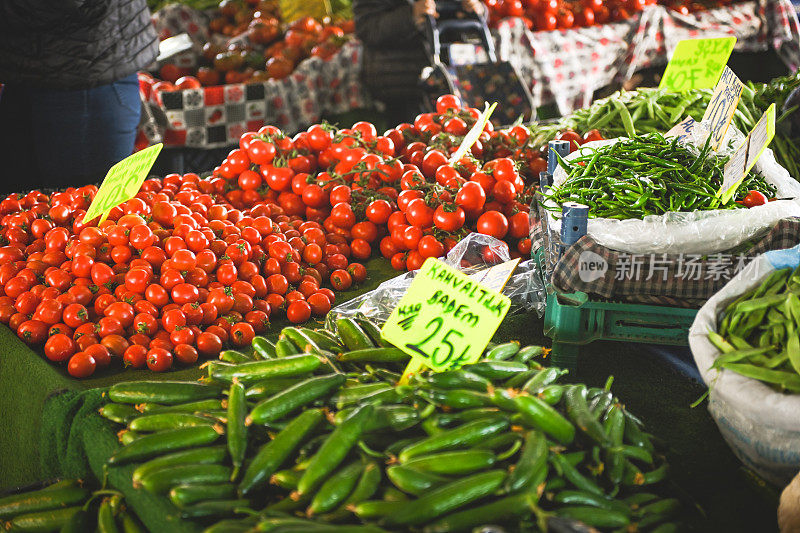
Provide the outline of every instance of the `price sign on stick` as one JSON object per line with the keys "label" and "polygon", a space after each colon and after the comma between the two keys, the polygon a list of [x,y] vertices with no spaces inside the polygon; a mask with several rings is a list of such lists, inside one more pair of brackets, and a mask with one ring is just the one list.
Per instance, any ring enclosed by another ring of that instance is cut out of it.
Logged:
{"label": "price sign on stick", "polygon": [[723,184],[718,194],[721,198],[723,204],[730,202],[739,185],[766,148],[774,136],[775,130],[775,105],[773,102],[752,130],[730,158],[724,168],[723,179]]}
{"label": "price sign on stick", "polygon": [[481,134],[492,113],[498,104],[496,102],[486,108],[473,126],[465,136],[461,144],[451,157],[449,161],[451,164],[459,160],[469,151],[473,144],[477,141]]}
{"label": "price sign on stick", "polygon": [[83,218],[83,224],[100,216],[103,223],[111,209],[132,198],[137,194],[164,144],[159,143],[138,152],[124,159],[111,167],[87,211]]}
{"label": "price sign on stick", "polygon": [[[405,382],[409,375],[426,366],[436,371],[453,369],[477,360],[509,310],[510,299],[461,272],[434,258],[428,258],[382,328],[382,337],[413,357],[400,382]],[[513,269],[507,269],[503,285]]]}
{"label": "price sign on stick", "polygon": [[677,45],[662,77],[659,88],[677,92],[714,87],[733,50],[736,41],[736,37],[724,37],[722,38],[696,39],[682,40]]}
{"label": "price sign on stick", "polygon": [[714,150],[718,150],[733,117],[739,102],[744,85],[729,67],[725,66],[701,122],[709,129],[711,136],[711,145]]}

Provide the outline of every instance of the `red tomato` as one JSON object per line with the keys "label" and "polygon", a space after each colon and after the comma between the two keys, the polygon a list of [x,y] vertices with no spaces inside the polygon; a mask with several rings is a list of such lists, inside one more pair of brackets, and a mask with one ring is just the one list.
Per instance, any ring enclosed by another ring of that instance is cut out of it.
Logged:
{"label": "red tomato", "polygon": [[508,235],[516,239],[520,239],[528,236],[529,230],[529,217],[528,213],[523,212],[519,212],[507,218],[509,227]]}
{"label": "red tomato", "polygon": [[436,102],[436,110],[438,114],[444,114],[450,111],[457,111],[461,109],[462,103],[459,97],[451,94],[447,94],[439,97]]}
{"label": "red tomato", "polygon": [[392,208],[388,201],[380,199],[371,202],[367,207],[365,215],[370,222],[378,225],[385,224],[392,212]]}
{"label": "red tomato", "polygon": [[138,344],[133,344],[124,351],[123,360],[124,366],[128,367],[129,366],[136,369],[142,368],[146,365],[148,348]]}
{"label": "red tomato", "polygon": [[166,349],[160,348],[151,348],[147,353],[147,357],[146,364],[149,369],[155,372],[162,372],[167,370],[172,366],[173,358],[172,353]]}
{"label": "red tomato", "polygon": [[468,211],[480,211],[483,207],[486,201],[486,194],[484,190],[477,182],[470,181],[463,184],[456,196],[456,203],[464,209]]}
{"label": "red tomato", "polygon": [[44,346],[44,352],[46,357],[52,361],[57,362],[66,361],[76,353],[77,347],[72,338],[64,334],[55,334],[48,338]]}
{"label": "red tomato", "polygon": [[182,364],[189,365],[194,364],[198,358],[198,351],[192,346],[188,344],[177,344],[173,350],[174,358]]}
{"label": "red tomato", "polygon": [[747,195],[743,198],[742,202],[745,207],[750,208],[766,204],[768,202],[768,198],[762,193],[758,191],[754,190],[750,190]]}
{"label": "red tomato", "polygon": [[464,225],[465,219],[465,213],[461,207],[455,207],[451,206],[446,209],[442,204],[435,209],[433,220],[435,226],[443,231],[452,232],[459,230]]}
{"label": "red tomato", "polygon": [[287,319],[293,323],[300,323],[305,322],[310,319],[312,310],[310,304],[303,300],[295,300],[289,304],[286,311]]}
{"label": "red tomato", "polygon": [[440,257],[444,255],[444,245],[440,242],[432,235],[425,235],[419,240],[418,247],[418,251],[423,259],[430,257]]}
{"label": "red tomato", "polygon": [[231,341],[234,345],[240,347],[249,346],[255,336],[255,332],[252,326],[246,322],[239,322],[231,327],[230,335]]}
{"label": "red tomato", "polygon": [[350,274],[345,270],[341,269],[337,269],[332,272],[330,278],[331,285],[337,290],[347,290],[352,284],[352,278]]}
{"label": "red tomato", "polygon": [[507,218],[501,213],[497,211],[487,211],[479,217],[476,226],[476,230],[480,233],[492,236],[499,239],[503,239],[506,235],[509,228],[509,224]]}
{"label": "red tomato", "polygon": [[70,375],[77,378],[85,378],[90,376],[94,373],[96,366],[95,360],[89,355],[84,352],[78,352],[69,359],[67,370]]}

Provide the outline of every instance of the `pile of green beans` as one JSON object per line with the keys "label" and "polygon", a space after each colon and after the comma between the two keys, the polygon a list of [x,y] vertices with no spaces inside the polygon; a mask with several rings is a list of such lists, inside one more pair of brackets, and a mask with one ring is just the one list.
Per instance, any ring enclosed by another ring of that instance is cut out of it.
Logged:
{"label": "pile of green beans", "polygon": [[144,533],[145,529],[131,510],[125,507],[122,494],[116,491],[102,490],[91,492],[78,480],[67,479],[47,485],[40,489],[21,492],[0,498],[0,522],[5,530],[17,532],[42,532],[53,531],[65,533],[84,533],[88,531],[97,531],[101,533],[110,533],[121,531],[128,533]]}
{"label": "pile of green beans", "polygon": [[[651,133],[604,146],[594,150],[584,149],[584,153],[569,161],[559,160],[568,175],[567,181],[543,194],[545,198],[551,200],[547,208],[560,213],[563,202],[573,201],[589,206],[589,216],[616,219],[641,219],[648,215],[659,215],[668,212],[688,212],[700,210],[733,209],[744,207],[732,201],[723,205],[717,195],[723,181],[723,169],[728,158],[714,156],[708,141],[698,152],[673,138],[669,139],[658,133]],[[733,199],[742,199],[750,189],[757,190],[769,197],[775,196],[775,188],[766,182],[763,177],[751,171],[738,188]]]}
{"label": "pile of green beans", "polygon": [[761,381],[781,392],[800,393],[800,296],[800,269],[787,269],[777,270],[767,277],[760,286],[744,294],[728,305],[719,323],[718,332],[709,332],[709,339],[722,353],[715,361],[713,367],[737,372],[747,377]]}
{"label": "pile of green beans", "polygon": [[[650,133],[665,133],[688,115],[698,121],[702,119],[713,93],[712,89],[696,89],[678,93],[655,88],[639,88],[632,91],[620,90],[605,98],[596,100],[588,108],[580,109],[550,125],[533,125],[532,133],[539,144],[553,139],[560,130],[571,129],[581,134],[597,128],[605,138],[628,137]],[[761,108],[759,95],[763,89],[758,85],[749,85],[743,88],[741,99],[732,122],[743,133],[749,132],[755,125],[766,107]]]}
{"label": "pile of green beans", "polygon": [[202,520],[209,532],[268,531],[297,532],[468,531],[485,524],[503,524],[515,531],[545,529],[551,520],[579,521],[602,530],[676,531],[677,499],[660,497],[654,489],[666,476],[668,466],[642,425],[607,388],[557,383],[565,371],[543,366],[535,360],[545,354],[541,347],[510,342],[489,346],[478,363],[439,373],[422,372],[403,385],[398,384],[401,374],[384,366],[393,348],[380,345],[363,320],[337,319],[337,334],[291,329],[275,344],[258,340],[253,354],[242,354],[238,362],[215,361],[207,366],[204,383],[144,382],[112,385],[101,415],[125,427],[120,433],[124,445],[109,460],[109,469],[134,464],[133,486],[167,496],[186,519]]}
{"label": "pile of green beans", "polygon": [[[713,91],[709,89],[697,89],[678,93],[655,88],[639,88],[632,91],[619,90],[606,98],[595,100],[589,107],[575,111],[552,124],[546,125],[536,124],[531,127],[531,134],[536,144],[543,145],[565,129],[571,129],[581,134],[597,128],[605,138],[612,138],[667,131],[687,116],[701,120],[709,104]],[[744,134],[750,132],[772,102],[776,105],[779,115],[776,120],[776,134],[771,147],[778,163],[788,170],[792,177],[800,180],[800,139],[792,137],[787,119],[794,109],[781,114],[781,108],[790,91],[800,84],[800,74],[796,73],[788,76],[776,78],[767,83],[748,82],[743,88],[740,100],[731,123]]]}

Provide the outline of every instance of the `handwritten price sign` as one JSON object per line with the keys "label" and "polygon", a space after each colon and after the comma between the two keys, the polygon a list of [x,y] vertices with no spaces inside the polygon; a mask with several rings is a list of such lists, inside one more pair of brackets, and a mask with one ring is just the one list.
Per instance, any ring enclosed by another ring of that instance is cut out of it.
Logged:
{"label": "handwritten price sign", "polygon": [[729,67],[725,66],[723,72],[717,85],[701,122],[710,130],[711,138],[711,145],[714,150],[718,150],[733,117],[739,102],[744,85]]}
{"label": "handwritten price sign", "polygon": [[721,197],[723,205],[729,203],[744,178],[763,153],[774,136],[775,132],[775,105],[773,102],[739,147],[732,155],[724,167],[723,184],[717,195]]}
{"label": "handwritten price sign", "polygon": [[100,222],[104,221],[111,209],[134,197],[138,192],[164,144],[159,143],[138,152],[124,159],[111,167],[81,222],[85,223],[101,216]]}
{"label": "handwritten price sign", "polygon": [[406,374],[423,365],[437,371],[453,369],[477,360],[509,310],[510,299],[440,261],[430,257],[424,263],[406,292],[382,328],[382,337],[413,357]]}
{"label": "handwritten price sign", "polygon": [[736,37],[726,37],[722,38],[696,39],[683,40],[678,43],[668,64],[658,88],[677,92],[714,87],[733,50],[736,41]]}

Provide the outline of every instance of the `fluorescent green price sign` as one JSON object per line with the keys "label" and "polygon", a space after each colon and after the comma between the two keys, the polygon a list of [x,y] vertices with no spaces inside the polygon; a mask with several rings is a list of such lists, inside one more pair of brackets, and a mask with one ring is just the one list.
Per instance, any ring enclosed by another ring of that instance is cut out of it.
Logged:
{"label": "fluorescent green price sign", "polygon": [[733,50],[737,37],[724,37],[722,38],[696,39],[682,40],[677,45],[663,75],[659,88],[677,92],[714,87]]}
{"label": "fluorescent green price sign", "polygon": [[509,310],[510,299],[455,269],[433,258],[427,258],[406,292],[382,328],[382,337],[412,356],[412,360],[405,372],[404,378],[425,366],[437,371],[453,369],[477,360]]}
{"label": "fluorescent green price sign", "polygon": [[775,104],[772,103],[746,138],[729,159],[724,168],[722,186],[718,194],[721,198],[723,204],[730,202],[744,178],[763,153],[774,136],[775,132]]}
{"label": "fluorescent green price sign", "polygon": [[282,19],[286,22],[290,23],[302,17],[309,16],[320,21],[331,15],[332,10],[330,0],[305,0],[301,2],[294,0],[280,0],[279,5]]}
{"label": "fluorescent green price sign", "polygon": [[711,137],[711,145],[714,150],[718,150],[720,146],[738,105],[744,85],[729,67],[725,66],[701,122],[709,129]]}
{"label": "fluorescent green price sign", "polygon": [[465,136],[456,152],[451,157],[449,162],[452,164],[462,158],[471,148],[480,136],[493,111],[496,108],[497,104],[496,102],[487,107],[470,130]]}
{"label": "fluorescent green price sign", "polygon": [[134,197],[139,191],[164,144],[159,143],[138,152],[122,160],[110,168],[97,193],[83,218],[83,224],[100,216],[103,223],[111,209]]}

